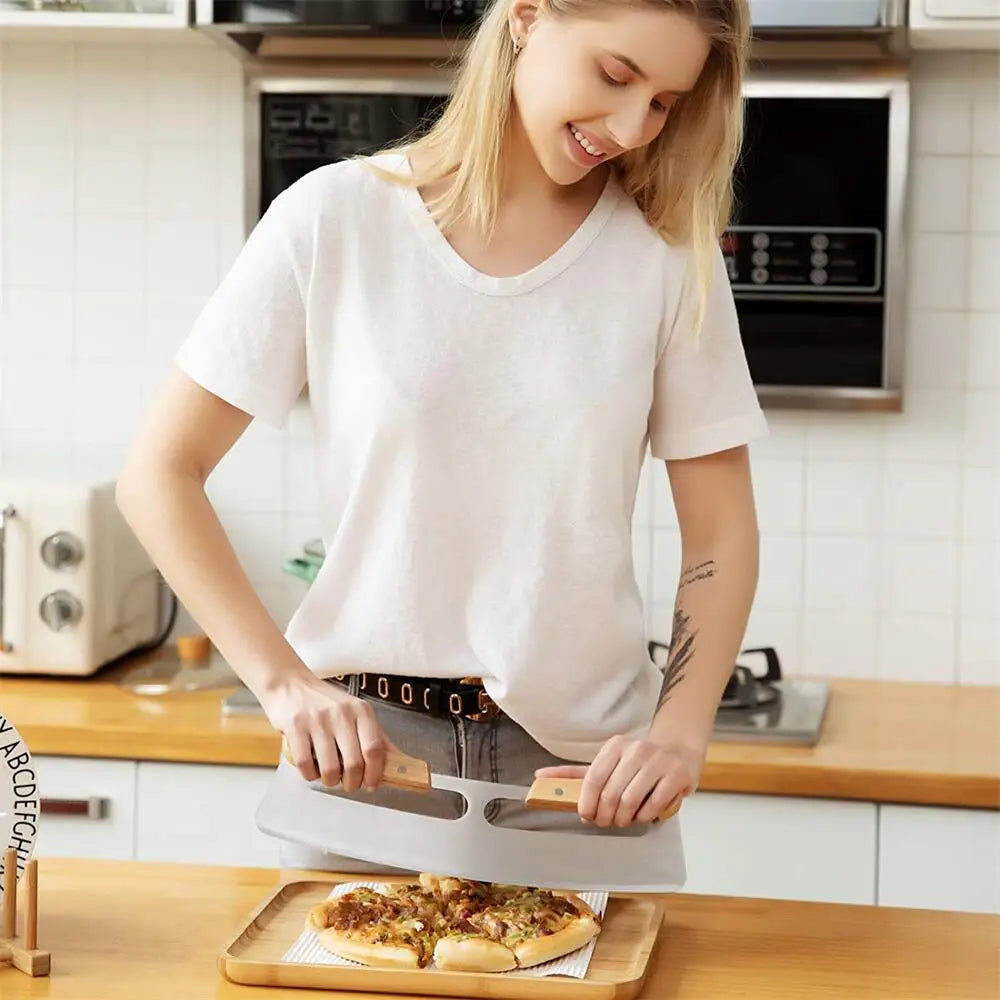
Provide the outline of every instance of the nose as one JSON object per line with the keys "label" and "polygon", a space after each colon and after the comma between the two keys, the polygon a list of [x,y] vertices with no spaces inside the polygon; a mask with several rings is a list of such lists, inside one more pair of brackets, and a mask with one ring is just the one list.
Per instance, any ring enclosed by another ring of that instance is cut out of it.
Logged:
{"label": "nose", "polygon": [[649,113],[649,108],[647,104],[632,101],[623,105],[608,116],[606,125],[610,136],[622,149],[633,149],[643,144],[645,129]]}

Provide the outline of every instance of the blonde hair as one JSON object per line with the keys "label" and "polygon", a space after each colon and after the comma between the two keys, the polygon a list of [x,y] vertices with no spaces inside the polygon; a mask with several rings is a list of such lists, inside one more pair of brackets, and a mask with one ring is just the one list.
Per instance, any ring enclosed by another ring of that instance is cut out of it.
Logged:
{"label": "blonde hair", "polygon": [[[742,84],[750,40],[749,0],[539,0],[547,12],[555,16],[581,16],[610,4],[673,10],[695,18],[711,43],[706,63],[693,90],[675,103],[660,134],[645,147],[631,150],[611,161],[625,191],[634,199],[652,227],[671,243],[691,246],[697,292],[695,331],[701,326],[719,237],[729,221],[733,202],[732,178],[743,140]],[[498,212],[502,182],[501,153],[510,110],[516,58],[508,23],[512,0],[494,0],[461,57],[453,93],[437,122],[421,137],[406,140],[394,149],[419,154],[410,174],[378,170],[398,183],[420,188],[449,177],[440,196],[427,205],[432,215],[445,229],[466,216],[478,232],[490,234]]]}

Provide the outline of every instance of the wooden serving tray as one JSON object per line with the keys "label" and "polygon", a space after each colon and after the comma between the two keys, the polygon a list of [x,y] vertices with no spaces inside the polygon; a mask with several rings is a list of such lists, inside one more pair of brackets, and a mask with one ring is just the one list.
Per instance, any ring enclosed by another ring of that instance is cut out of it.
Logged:
{"label": "wooden serving tray", "polygon": [[[444,972],[431,968],[419,970],[380,969],[362,966],[326,966],[284,962],[281,958],[302,933],[309,908],[328,897],[337,879],[294,881],[281,886],[251,914],[247,924],[219,955],[218,964],[221,974],[239,984],[361,991],[401,995],[506,998],[517,1000],[617,1000],[635,997],[642,989],[648,964],[666,908],[661,897],[610,896],[586,976],[583,980],[564,976],[527,977],[502,974]],[[385,882],[406,881],[398,878],[384,878]]]}

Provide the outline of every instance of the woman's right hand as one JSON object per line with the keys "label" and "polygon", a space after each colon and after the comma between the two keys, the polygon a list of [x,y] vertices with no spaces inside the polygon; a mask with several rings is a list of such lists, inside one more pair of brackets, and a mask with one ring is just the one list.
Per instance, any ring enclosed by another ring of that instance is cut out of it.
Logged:
{"label": "woman's right hand", "polygon": [[371,704],[348,693],[337,686],[310,674],[285,681],[258,694],[258,698],[272,726],[283,734],[291,760],[306,780],[321,778],[325,785],[333,787],[340,783],[347,792],[363,788],[373,791],[381,781],[388,750],[398,751],[378,722]]}

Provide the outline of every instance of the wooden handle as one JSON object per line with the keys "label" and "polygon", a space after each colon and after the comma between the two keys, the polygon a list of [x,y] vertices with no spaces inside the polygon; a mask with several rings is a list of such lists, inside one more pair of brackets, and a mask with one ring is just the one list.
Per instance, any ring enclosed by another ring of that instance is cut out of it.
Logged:
{"label": "wooden handle", "polygon": [[[569,812],[576,812],[583,779],[577,778],[550,779],[541,778],[533,781],[525,800],[526,806],[530,808]],[[682,796],[676,796],[666,807],[657,819],[662,822],[679,812],[682,800]]]}
{"label": "wooden handle", "polygon": [[187,667],[199,665],[209,659],[211,652],[211,643],[207,636],[199,634],[192,635],[179,635],[176,640],[176,649],[183,666]]}
{"label": "wooden handle", "polygon": [[[387,750],[384,768],[380,785],[423,792],[431,788],[429,766],[426,761],[394,751]],[[287,742],[283,737],[281,752],[283,757],[289,762],[294,764]],[[318,762],[313,757],[318,769]]]}
{"label": "wooden handle", "polygon": [[25,873],[25,897],[26,901],[25,916],[25,948],[29,951],[35,950],[37,946],[37,860],[33,859],[28,862]]}
{"label": "wooden handle", "polygon": [[13,939],[15,934],[16,910],[17,855],[15,848],[9,848],[5,851],[4,860],[2,930],[0,936],[7,939]]}

